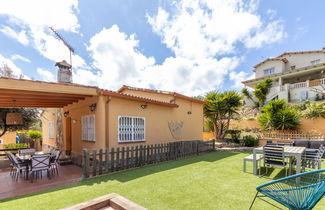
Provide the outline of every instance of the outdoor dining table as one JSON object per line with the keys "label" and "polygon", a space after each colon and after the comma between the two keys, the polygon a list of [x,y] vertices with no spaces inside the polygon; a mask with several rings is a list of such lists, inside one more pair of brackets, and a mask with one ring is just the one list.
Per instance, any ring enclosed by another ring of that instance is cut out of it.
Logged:
{"label": "outdoor dining table", "polygon": [[[297,174],[301,172],[301,164],[302,156],[304,153],[306,149],[306,147],[300,147],[288,146],[284,146],[284,155],[287,157],[295,157],[297,161],[296,166],[296,172]],[[258,147],[253,149],[253,174],[256,175],[257,175],[257,171],[256,154],[259,153],[263,153],[263,147]]]}
{"label": "outdoor dining table", "polygon": [[28,175],[29,165],[31,164],[32,156],[35,155],[41,155],[45,153],[41,152],[35,152],[33,155],[29,154],[19,154],[17,153],[16,155],[17,159],[24,163],[26,163],[27,176],[26,177],[28,180]]}

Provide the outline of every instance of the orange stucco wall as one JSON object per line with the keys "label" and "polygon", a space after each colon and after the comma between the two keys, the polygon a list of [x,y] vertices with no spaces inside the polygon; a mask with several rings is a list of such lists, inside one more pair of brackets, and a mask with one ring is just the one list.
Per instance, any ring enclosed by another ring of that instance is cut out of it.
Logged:
{"label": "orange stucco wall", "polygon": [[3,145],[8,144],[16,143],[16,132],[6,132],[2,137],[1,135],[0,139],[4,141],[1,141],[4,143],[0,144],[0,149],[4,148],[3,147]]}
{"label": "orange stucco wall", "polygon": [[[71,152],[80,156],[83,148],[90,150],[110,147],[127,146],[131,146],[135,144],[150,144],[163,143],[171,141],[177,141],[172,135],[168,126],[168,122],[182,121],[184,123],[180,140],[200,140],[203,136],[203,104],[196,103],[181,99],[177,99],[178,108],[152,104],[148,104],[145,109],[141,109],[142,102],[114,97],[102,96],[94,96],[78,102],[63,108],[62,113],[69,111],[69,117],[71,117]],[[145,142],[129,143],[118,143],[118,116],[137,116],[145,118]],[[82,136],[81,119],[83,115],[95,114],[95,132],[96,142],[85,141],[81,139]],[[50,115],[46,119],[51,119],[51,112],[48,108],[48,113],[44,114],[43,121],[44,143],[50,143],[50,140],[46,139],[48,130],[45,116]],[[63,122],[64,148],[68,148],[67,142],[65,117],[62,117]],[[89,105],[93,103],[97,104],[96,110],[92,112],[89,109]]]}
{"label": "orange stucco wall", "polygon": [[212,132],[204,132],[203,135],[203,140],[209,140],[214,139],[214,133]]}
{"label": "orange stucco wall", "polygon": [[[68,106],[63,109],[63,112],[69,111],[69,117],[71,117],[71,139],[72,143],[71,146],[71,150],[76,153],[81,153],[82,149],[85,148],[89,149],[89,150],[101,148],[106,148],[105,135],[105,105],[104,96],[99,97],[95,96],[78,102]],[[95,115],[95,126],[96,130],[95,131],[96,141],[93,142],[81,140],[82,138],[82,127],[81,121],[82,116],[89,115],[93,114]],[[98,104],[97,105],[96,109],[93,113],[89,109],[89,105],[94,103]],[[63,127],[64,139],[66,139],[65,133],[66,123],[63,116]],[[67,148],[66,142],[65,140],[65,148]]]}
{"label": "orange stucco wall", "polygon": [[[325,119],[323,118],[317,118],[315,119],[301,119],[301,124],[298,130],[300,132],[305,133],[309,133],[311,132],[316,133],[320,133],[325,134]],[[257,120],[232,120],[231,123],[231,129],[260,129],[260,127]]]}
{"label": "orange stucco wall", "polygon": [[[197,140],[202,139],[203,129],[203,113],[202,104],[198,104],[180,99],[177,100],[178,108],[174,108],[150,104],[149,103],[146,109],[141,109],[141,102],[129,101],[116,98],[112,98],[109,104],[109,146],[114,147],[126,145],[130,145],[133,143],[118,143],[118,116],[134,116],[145,117],[145,131],[146,141],[142,143],[150,144],[163,143],[177,140],[173,138],[168,125],[168,122],[183,121],[183,126],[182,135],[180,140]],[[193,114],[187,114],[189,110]]]}
{"label": "orange stucco wall", "polygon": [[[45,109],[41,116],[42,124],[42,139],[43,145],[47,146],[48,145],[52,147],[56,147],[56,138],[55,140],[56,134],[56,108],[47,108],[49,109]],[[52,121],[54,122],[54,138],[49,138],[49,122]]]}

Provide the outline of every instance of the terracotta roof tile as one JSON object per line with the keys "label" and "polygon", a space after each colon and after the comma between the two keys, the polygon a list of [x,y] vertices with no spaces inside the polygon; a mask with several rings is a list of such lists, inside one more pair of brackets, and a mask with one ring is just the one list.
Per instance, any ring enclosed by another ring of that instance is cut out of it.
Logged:
{"label": "terracotta roof tile", "polygon": [[146,102],[144,103],[154,104],[171,107],[178,107],[178,105],[174,103],[170,103],[162,101],[160,101],[148,98],[131,95],[123,93],[115,92],[116,91],[105,90],[101,89],[100,91],[99,89],[99,94],[107,96],[111,96],[121,98],[137,101]]}
{"label": "terracotta roof tile", "polygon": [[187,96],[180,94],[176,92],[165,91],[159,90],[155,90],[143,88],[132,87],[130,86],[123,85],[117,92],[121,93],[122,92],[125,90],[132,90],[144,92],[155,93],[161,94],[174,96],[175,97],[182,98],[182,99],[198,103],[206,104],[207,102]]}

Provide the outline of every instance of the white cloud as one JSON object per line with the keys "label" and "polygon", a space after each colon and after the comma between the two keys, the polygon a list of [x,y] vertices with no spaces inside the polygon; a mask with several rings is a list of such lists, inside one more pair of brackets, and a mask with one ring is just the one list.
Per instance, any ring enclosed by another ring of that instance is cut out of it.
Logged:
{"label": "white cloud", "polygon": [[21,32],[16,32],[15,30],[8,26],[1,26],[0,31],[1,32],[7,36],[16,40],[22,44],[24,45],[28,45],[29,43],[29,39],[28,41],[27,35],[25,30],[19,31]]}
{"label": "white cloud", "polygon": [[255,78],[255,75],[253,74],[248,74],[247,72],[241,71],[239,72],[230,72],[229,76],[230,80],[232,80],[234,84],[233,87],[235,89],[239,90],[243,88],[245,86],[242,84],[242,80],[243,81]]}
{"label": "white cloud", "polygon": [[[26,1],[12,0],[8,1],[4,0],[0,0],[0,14],[4,15],[8,17],[9,24],[21,29],[20,33],[7,26],[3,26],[3,32],[9,34],[25,45],[30,44],[43,56],[55,62],[69,59],[69,51],[55,36],[49,29],[51,25],[57,30],[62,30],[70,32],[78,32],[79,24],[76,14],[78,11],[78,0],[58,0],[54,1],[50,0],[32,0]],[[79,55],[73,55],[74,67],[86,67],[85,62]],[[26,32],[30,36],[26,37]]]}
{"label": "white cloud", "polygon": [[[176,56],[184,56],[191,59],[198,59],[206,57],[235,53],[236,44],[241,42],[248,47],[259,47],[263,44],[270,44],[278,41],[285,37],[283,25],[280,21],[276,20],[266,23],[257,13],[257,5],[256,1],[252,0],[245,3],[240,0],[217,0],[213,1],[203,0],[183,0],[176,4],[176,12],[168,12],[161,8],[158,9],[157,15],[152,16],[148,16],[148,22],[152,25],[153,29],[162,39],[166,46],[174,51]],[[256,45],[253,44],[254,40],[258,42]]]}
{"label": "white cloud", "polygon": [[55,80],[55,75],[51,72],[47,70],[41,68],[37,68],[37,72],[41,77],[43,81],[52,82],[56,81]]}
{"label": "white cloud", "polygon": [[268,14],[270,19],[274,19],[276,16],[277,15],[277,11],[272,9],[268,9],[267,11],[267,15]]}
{"label": "white cloud", "polygon": [[0,54],[0,65],[4,65],[5,64],[12,70],[14,74],[18,77],[21,75],[25,76],[24,77],[24,79],[28,79],[29,78],[25,75],[24,75],[22,70],[17,66],[15,64],[11,59],[7,58]]}
{"label": "white cloud", "polygon": [[14,60],[20,60],[24,62],[30,63],[31,61],[27,58],[23,56],[18,54],[15,54],[11,56],[11,59]]}
{"label": "white cloud", "polygon": [[164,44],[174,52],[174,56],[166,58],[161,64],[157,64],[153,58],[143,55],[139,50],[139,42],[133,34],[129,36],[119,31],[118,25],[107,29],[105,28],[91,38],[88,48],[94,61],[93,64],[99,71],[95,73],[85,70],[75,70],[76,81],[111,89],[115,89],[124,84],[142,87],[154,87],[158,89],[175,91],[191,95],[202,94],[210,90],[221,88],[228,74],[235,83],[234,89],[241,86],[240,81],[249,76],[242,72],[236,73],[235,69],[242,60],[242,55],[238,51],[237,44],[241,43],[245,47],[252,48],[259,47],[281,41],[285,36],[284,27],[281,21],[274,19],[270,22],[266,22],[257,13],[257,1],[249,1],[245,3],[238,0],[225,1],[219,0],[214,1],[200,0],[183,0],[175,3],[175,7],[170,11],[159,8],[157,14],[152,16],[147,15],[148,22],[152,27],[153,31],[161,37]]}

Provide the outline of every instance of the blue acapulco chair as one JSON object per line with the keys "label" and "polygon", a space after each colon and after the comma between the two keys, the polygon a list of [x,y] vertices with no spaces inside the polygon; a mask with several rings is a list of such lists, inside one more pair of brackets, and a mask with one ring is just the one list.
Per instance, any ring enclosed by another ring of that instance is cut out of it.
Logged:
{"label": "blue acapulco chair", "polygon": [[[264,201],[272,205],[271,203],[261,197],[268,197],[288,208],[296,210],[308,209],[312,209],[323,196],[325,196],[325,169],[321,169],[298,174],[290,176],[273,181],[267,183],[259,186],[256,188],[257,192],[252,203],[251,204],[250,209],[251,209],[256,199],[259,198]],[[257,195],[260,193],[261,195]]]}

